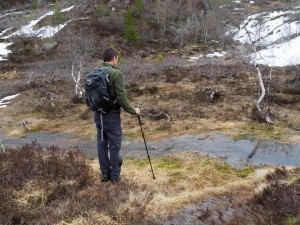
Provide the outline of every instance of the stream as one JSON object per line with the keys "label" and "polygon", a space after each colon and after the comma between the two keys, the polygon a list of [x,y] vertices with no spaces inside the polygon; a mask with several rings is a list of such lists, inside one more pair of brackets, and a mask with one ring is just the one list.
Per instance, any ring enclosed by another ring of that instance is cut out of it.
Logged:
{"label": "stream", "polygon": [[[300,144],[289,144],[277,142],[259,142],[245,139],[239,140],[235,140],[231,139],[225,135],[219,134],[211,133],[209,134],[185,135],[177,137],[168,138],[164,138],[158,141],[147,141],[150,157],[159,157],[174,153],[183,152],[196,152],[213,157],[223,158],[227,162],[236,168],[242,168],[248,166],[272,165],[283,166],[300,166]],[[0,139],[5,146],[20,146],[36,140],[44,147],[56,145],[64,149],[77,148],[91,157],[96,157],[96,140],[84,138],[72,134],[41,132],[31,133],[23,138],[11,138],[0,131]],[[130,140],[126,137],[123,138],[121,153],[122,157],[146,158],[147,156],[142,136],[140,140]]]}

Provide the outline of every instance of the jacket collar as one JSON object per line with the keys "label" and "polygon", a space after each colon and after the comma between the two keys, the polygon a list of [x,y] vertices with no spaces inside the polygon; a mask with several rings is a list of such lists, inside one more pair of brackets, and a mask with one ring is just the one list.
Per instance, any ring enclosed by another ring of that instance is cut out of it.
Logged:
{"label": "jacket collar", "polygon": [[106,67],[115,68],[116,70],[116,67],[108,63],[104,62],[103,61],[102,66]]}

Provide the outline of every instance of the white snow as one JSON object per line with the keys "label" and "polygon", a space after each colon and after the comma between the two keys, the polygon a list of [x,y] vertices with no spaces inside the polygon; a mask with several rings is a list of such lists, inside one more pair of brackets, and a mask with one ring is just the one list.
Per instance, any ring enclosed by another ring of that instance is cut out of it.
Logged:
{"label": "white snow", "polygon": [[14,28],[8,28],[4,30],[0,33],[0,38],[2,36],[8,31]]}
{"label": "white snow", "polygon": [[2,14],[0,15],[0,19],[1,19],[7,16],[12,15],[20,14],[24,14],[26,12],[7,12],[9,13]]}
{"label": "white snow", "polygon": [[[259,53],[257,56],[257,63],[266,65],[271,66],[275,66],[282,67],[290,65],[296,65],[300,64],[300,37],[296,37],[289,42],[286,42],[278,44],[271,46],[266,49],[259,51]],[[252,53],[251,57],[253,58],[254,56]]]}
{"label": "white snow", "polygon": [[243,43],[251,43],[251,41],[257,41],[261,45],[268,45],[285,37],[296,34],[299,34],[300,28],[299,24],[295,21],[290,23],[286,22],[290,19],[290,16],[294,13],[291,11],[276,11],[269,14],[255,14],[249,17],[241,24],[240,29],[233,39],[238,40]]}
{"label": "white snow", "polygon": [[216,52],[209,54],[206,55],[206,57],[222,57],[227,54],[225,53],[227,52],[221,51],[223,52]]}
{"label": "white snow", "polygon": [[[51,11],[36,19],[31,21],[28,25],[23,26],[17,31],[13,33],[1,38],[5,39],[9,38],[13,36],[37,36],[43,39],[44,38],[48,38],[53,36],[63,28],[71,21],[67,21],[66,23],[56,26],[57,27],[47,26],[43,27],[37,30],[34,29],[34,26],[38,23],[43,19],[48,16],[54,15],[54,11]],[[61,10],[61,12],[66,12],[71,10],[71,9],[75,7],[75,5],[74,5],[67,8]]]}
{"label": "white snow", "polygon": [[193,61],[201,59],[199,58],[207,57],[211,58],[212,57],[222,57],[227,54],[225,51],[221,51],[223,52],[216,52],[204,55],[202,54],[195,56],[190,57],[189,61]]}
{"label": "white snow", "polygon": [[[284,11],[280,10],[281,11],[268,12],[260,13],[249,16],[240,26],[239,30],[228,29],[232,30],[226,33],[237,31],[234,39],[242,43],[254,43],[258,46],[264,47],[264,49],[259,51],[257,55],[257,63],[272,66],[280,66],[295,65],[300,63],[300,36],[300,25],[299,21],[292,21],[291,18],[294,14],[298,13],[297,10],[288,10]],[[251,54],[252,60],[255,54]]]}
{"label": "white snow", "polygon": [[8,96],[2,99],[0,99],[0,108],[4,108],[8,106],[7,105],[11,103],[10,100],[12,100],[20,95],[21,94],[18,94],[14,95]]}
{"label": "white snow", "polygon": [[10,53],[12,52],[6,48],[12,44],[14,43],[0,43],[0,61],[2,61],[6,60],[5,57]]}

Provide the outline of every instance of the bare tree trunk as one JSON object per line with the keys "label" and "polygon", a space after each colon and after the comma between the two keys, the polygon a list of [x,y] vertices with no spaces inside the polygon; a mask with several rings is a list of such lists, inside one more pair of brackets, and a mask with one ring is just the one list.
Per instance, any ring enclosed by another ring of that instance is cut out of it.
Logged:
{"label": "bare tree trunk", "polygon": [[[259,116],[261,120],[262,120],[270,124],[274,124],[272,117],[272,112],[268,106],[266,110],[262,110],[260,106],[261,103],[265,96],[265,89],[263,81],[261,72],[258,65],[257,63],[256,65],[257,55],[256,45],[254,43],[253,47],[254,51],[254,61],[256,69],[259,82],[260,90],[260,96],[256,103],[258,114],[257,116]],[[270,76],[272,76],[271,74],[272,70],[270,72]]]}
{"label": "bare tree trunk", "polygon": [[260,104],[264,98],[265,96],[265,89],[264,84],[263,82],[261,73],[259,68],[257,64],[256,67],[256,69],[259,81],[260,90],[261,90],[260,92],[261,94],[259,99],[257,100],[256,105],[259,112],[263,112],[262,111],[260,107]]}
{"label": "bare tree trunk", "polygon": [[76,97],[77,95],[80,99],[81,98],[83,97],[83,93],[85,93],[85,91],[80,84],[81,74],[81,72],[82,64],[80,59],[80,64],[78,72],[77,79],[75,78],[74,73],[74,65],[72,65],[72,77],[75,83],[75,91]]}

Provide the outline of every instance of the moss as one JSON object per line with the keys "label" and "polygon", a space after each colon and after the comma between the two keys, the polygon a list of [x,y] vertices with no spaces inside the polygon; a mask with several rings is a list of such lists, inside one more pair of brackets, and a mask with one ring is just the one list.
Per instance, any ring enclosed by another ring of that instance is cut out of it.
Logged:
{"label": "moss", "polygon": [[204,160],[203,165],[205,166],[213,164],[212,163],[210,158],[208,158]]}
{"label": "moss", "polygon": [[46,124],[47,123],[40,123],[38,124],[32,128],[31,127],[30,132],[36,132],[45,130]]}
{"label": "moss", "polygon": [[156,166],[157,168],[171,170],[176,169],[180,169],[182,167],[182,163],[180,161],[173,158],[170,158],[164,157],[160,159],[159,160],[158,165]]}
{"label": "moss", "polygon": [[143,167],[148,164],[149,164],[148,159],[145,159],[141,160],[136,160],[136,164],[141,167]]}
{"label": "moss", "polygon": [[298,225],[300,222],[300,215],[299,215],[295,217],[293,216],[286,216],[283,221],[285,223],[283,224],[290,225]]}
{"label": "moss", "polygon": [[125,160],[125,164],[134,165],[139,167],[143,167],[149,164],[149,163],[148,159],[139,159],[132,157],[126,157]]}
{"label": "moss", "polygon": [[177,171],[172,173],[169,175],[173,178],[180,179],[184,177],[182,172]]}
{"label": "moss", "polygon": [[231,174],[232,172],[232,167],[227,163],[223,163],[221,164],[217,164],[215,165],[215,169],[219,172],[223,174]]}
{"label": "moss", "polygon": [[251,122],[241,126],[241,129],[244,131],[239,134],[235,135],[235,139],[244,139],[250,136],[255,136],[263,138],[267,138],[270,139],[270,138],[279,140],[280,139],[284,136],[284,133],[280,131],[280,127],[279,127],[275,125],[266,124],[266,123]]}
{"label": "moss", "polygon": [[155,60],[158,62],[161,61],[165,60],[164,59],[164,58],[162,54],[158,54]]}
{"label": "moss", "polygon": [[255,171],[256,170],[252,167],[245,167],[245,168],[238,170],[237,171],[238,175],[243,178],[246,178],[247,177]]}

